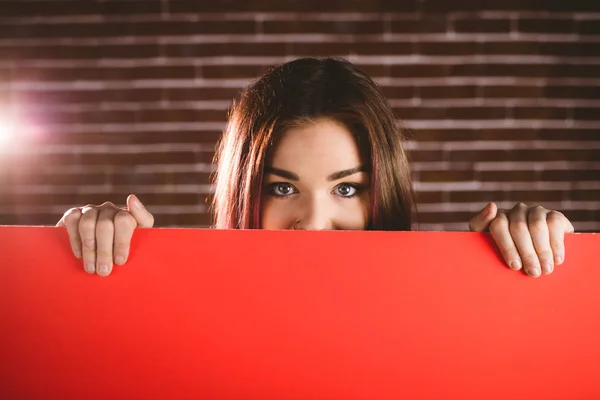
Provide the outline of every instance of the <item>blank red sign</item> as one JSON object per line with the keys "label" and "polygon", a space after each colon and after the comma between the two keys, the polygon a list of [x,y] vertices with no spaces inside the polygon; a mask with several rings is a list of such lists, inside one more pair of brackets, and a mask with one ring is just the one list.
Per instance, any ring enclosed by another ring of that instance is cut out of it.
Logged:
{"label": "blank red sign", "polygon": [[5,399],[504,399],[600,399],[600,235],[575,233],[566,237],[566,261],[550,275],[535,279],[505,267],[486,234],[423,232],[311,232],[138,229],[134,236],[130,261],[107,278],[87,274],[71,254],[66,230],[61,228],[0,227],[0,398]]}

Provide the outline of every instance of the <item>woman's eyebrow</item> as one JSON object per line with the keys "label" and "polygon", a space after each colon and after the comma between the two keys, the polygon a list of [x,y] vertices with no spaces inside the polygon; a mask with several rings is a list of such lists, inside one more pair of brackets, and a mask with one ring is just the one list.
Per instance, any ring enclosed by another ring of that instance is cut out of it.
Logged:
{"label": "woman's eyebrow", "polygon": [[[338,180],[351,175],[355,174],[359,172],[368,172],[368,169],[364,166],[357,166],[349,169],[336,172],[331,174],[327,177],[327,181],[333,181]],[[289,179],[295,181],[299,181],[299,176],[292,172],[282,169],[277,168],[270,166],[265,166],[265,173],[272,174]]]}
{"label": "woman's eyebrow", "polygon": [[298,181],[299,180],[299,176],[289,171],[277,168],[275,168],[271,166],[265,166],[265,173],[272,174],[289,179],[294,181]]}
{"label": "woman's eyebrow", "polygon": [[351,175],[355,174],[359,172],[368,172],[368,169],[363,165],[333,173],[327,177],[327,181],[333,181],[338,180]]}

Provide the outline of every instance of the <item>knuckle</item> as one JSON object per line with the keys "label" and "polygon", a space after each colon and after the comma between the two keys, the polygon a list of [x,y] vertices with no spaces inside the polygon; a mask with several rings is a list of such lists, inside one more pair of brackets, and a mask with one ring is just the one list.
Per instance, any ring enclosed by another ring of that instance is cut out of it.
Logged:
{"label": "knuckle", "polygon": [[92,232],[95,230],[96,222],[95,220],[86,218],[82,218],[79,222],[79,228],[80,232],[84,233],[85,232]]}
{"label": "knuckle", "polygon": [[95,243],[91,246],[86,245],[85,240],[82,248],[83,258],[87,260],[90,259],[93,263],[95,256],[96,252]]}
{"label": "knuckle", "polygon": [[529,233],[529,229],[528,224],[524,221],[520,220],[518,221],[513,221],[510,225],[510,230],[513,235],[522,235],[527,234]]}
{"label": "knuckle", "polygon": [[72,208],[68,210],[65,213],[63,218],[66,225],[72,225],[78,223],[82,215],[81,209],[77,208]]}
{"label": "knuckle", "polygon": [[528,208],[527,204],[526,204],[522,202],[518,202],[513,208],[513,210],[521,210],[526,209]]}
{"label": "knuckle", "polygon": [[522,262],[523,260],[524,265],[536,266],[539,262],[538,255],[535,253],[527,253],[523,255],[521,255]]}
{"label": "knuckle", "polygon": [[544,249],[537,252],[537,254],[539,259],[551,259],[553,258],[553,254],[551,250],[549,249]]}
{"label": "knuckle", "polygon": [[99,260],[102,259],[107,260],[111,260],[112,258],[112,251],[105,249],[98,249],[96,253],[97,256]]}
{"label": "knuckle", "polygon": [[551,221],[555,223],[560,222],[561,219],[565,219],[566,217],[561,212],[554,210],[553,210],[549,212],[547,216],[547,220],[550,222]]}
{"label": "knuckle", "polygon": [[96,230],[97,234],[111,234],[114,230],[114,222],[109,219],[99,219],[96,225]]}
{"label": "knuckle", "polygon": [[87,205],[81,208],[82,214],[85,214],[89,212],[94,212],[98,210],[99,208],[98,206],[94,205]]}
{"label": "knuckle", "polygon": [[537,234],[542,233],[547,230],[547,224],[545,220],[538,219],[534,219],[532,220],[531,220],[528,226],[529,231],[534,234]]}
{"label": "knuckle", "polygon": [[109,201],[107,201],[103,203],[98,207],[101,208],[118,208],[115,204]]}
{"label": "knuckle", "polygon": [[490,231],[497,232],[504,228],[506,225],[505,221],[499,218],[494,218],[496,219],[493,219],[489,226],[490,230]]}
{"label": "knuckle", "polygon": [[119,227],[119,229],[123,228],[132,230],[137,227],[137,223],[134,217],[128,212],[124,210],[120,210],[115,216],[114,221],[115,225]]}
{"label": "knuckle", "polygon": [[95,238],[86,238],[82,240],[82,247],[84,254],[86,251],[91,252],[95,252],[96,248],[96,242]]}

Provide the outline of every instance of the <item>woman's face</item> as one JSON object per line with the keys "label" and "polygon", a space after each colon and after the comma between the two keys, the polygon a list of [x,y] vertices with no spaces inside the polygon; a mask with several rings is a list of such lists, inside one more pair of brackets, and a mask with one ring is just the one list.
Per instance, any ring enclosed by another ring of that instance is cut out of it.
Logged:
{"label": "woman's face", "polygon": [[370,174],[364,170],[367,166],[351,133],[341,124],[333,120],[322,118],[313,123],[290,129],[284,132],[266,165],[261,198],[261,228],[266,229],[295,229],[312,230],[361,230],[367,228],[370,212],[369,200]]}

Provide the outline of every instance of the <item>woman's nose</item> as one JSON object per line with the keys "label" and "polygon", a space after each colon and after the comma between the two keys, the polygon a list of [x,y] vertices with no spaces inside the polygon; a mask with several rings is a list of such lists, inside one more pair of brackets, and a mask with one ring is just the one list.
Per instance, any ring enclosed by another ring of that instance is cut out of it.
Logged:
{"label": "woman's nose", "polygon": [[317,198],[308,202],[299,209],[298,218],[294,229],[305,230],[329,230],[333,229],[333,222],[334,216],[332,207],[329,206],[326,201],[320,200]]}

